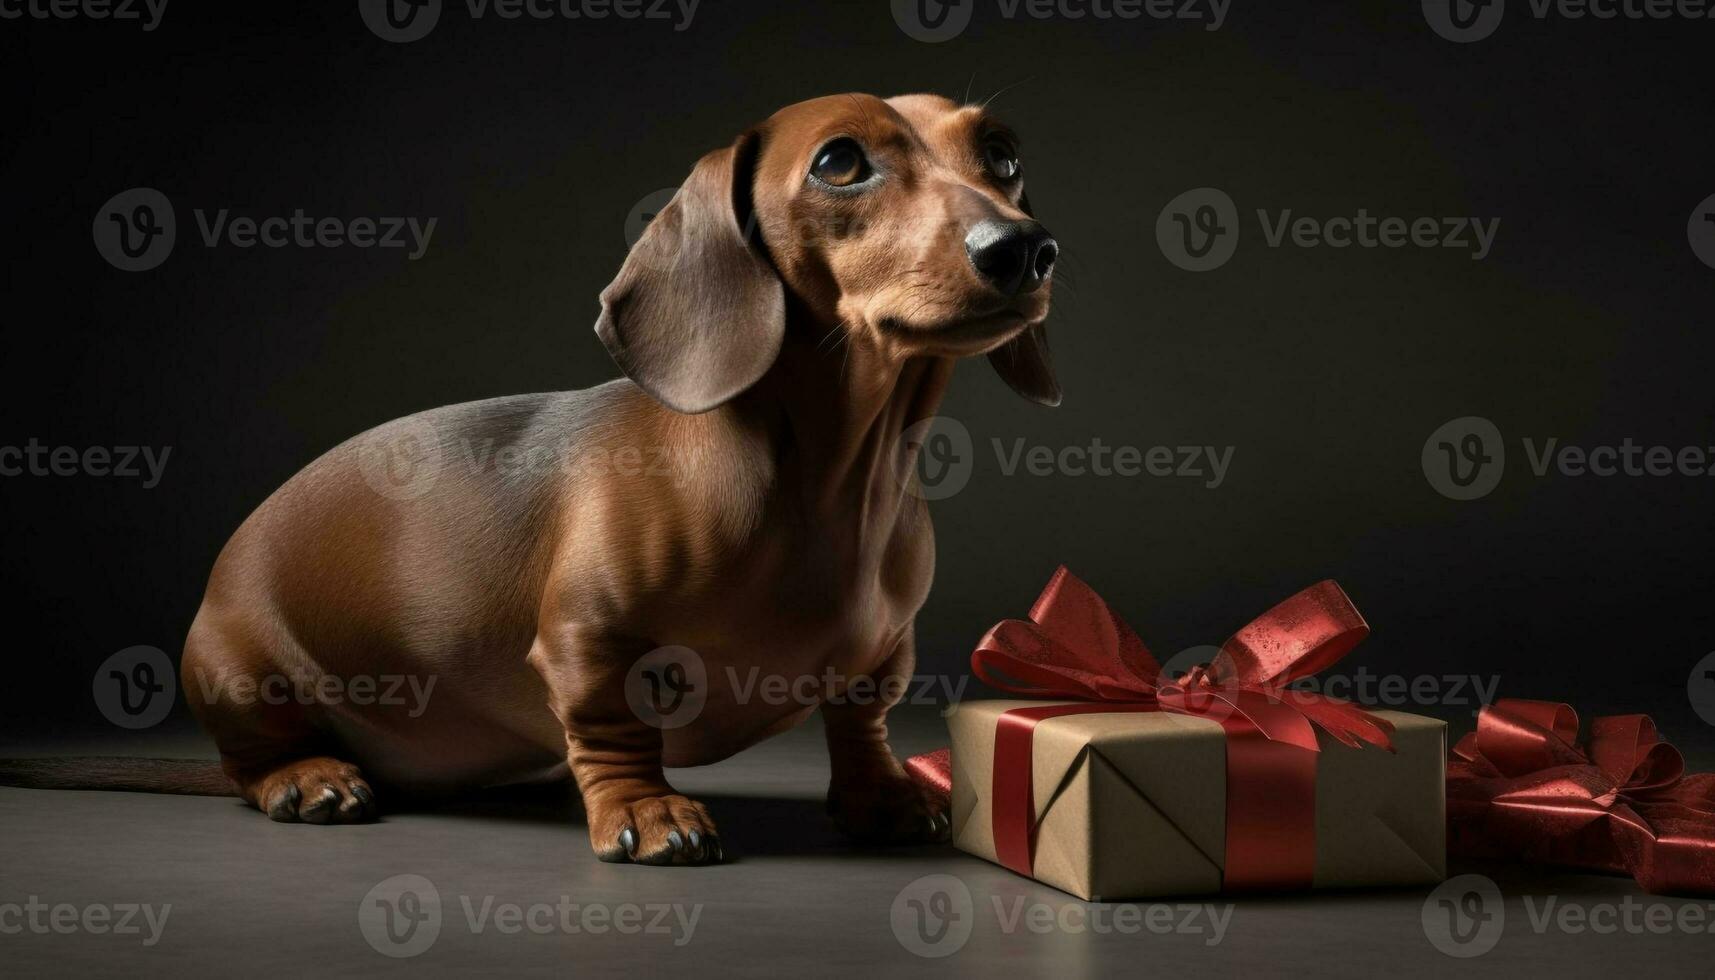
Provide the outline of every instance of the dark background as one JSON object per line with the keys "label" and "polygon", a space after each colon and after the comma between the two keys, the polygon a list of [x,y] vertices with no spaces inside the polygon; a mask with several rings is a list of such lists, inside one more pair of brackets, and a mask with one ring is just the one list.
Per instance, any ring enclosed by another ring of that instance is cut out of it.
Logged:
{"label": "dark background", "polygon": [[[365,427],[432,406],[508,393],[589,386],[618,374],[591,333],[598,293],[623,258],[625,216],[645,193],[678,184],[696,157],[787,102],[842,90],[984,96],[1022,132],[1029,196],[1066,251],[1051,327],[1066,404],[1049,411],[1014,398],[982,363],[963,366],[943,412],[968,426],[978,450],[970,486],[934,507],[940,567],[918,630],[924,671],[961,672],[973,641],[997,618],[1020,614],[1061,561],[1099,588],[1163,655],[1220,639],[1278,599],[1324,576],[1343,582],[1376,630],[1351,661],[1377,673],[1498,675],[1501,693],[1652,712],[1666,731],[1691,741],[1707,733],[1687,699],[1687,673],[1715,645],[1710,478],[1534,477],[1518,441],[1710,445],[1715,274],[1686,245],[1690,210],[1711,193],[1709,53],[1715,22],[1534,20],[1520,0],[1491,39],[1461,46],[1435,36],[1415,2],[1235,2],[1224,30],[1148,20],[1005,20],[984,0],[961,38],[932,46],[904,36],[883,1],[798,3],[702,2],[687,32],[658,21],[472,21],[456,1],[425,40],[389,45],[368,32],[351,2],[282,5],[172,0],[158,31],[107,22],[0,21],[12,74],[4,126],[6,306],[0,444],[172,446],[163,483],[88,477],[0,477],[0,603],[11,631],[0,713],[11,733],[69,734],[105,726],[90,698],[91,671],[116,649],[146,643],[177,654],[217,550],[254,505],[316,455]],[[1254,210],[1347,217],[1363,206],[1375,215],[1500,217],[1495,251],[1482,263],[1457,250],[1268,249]],[[397,250],[202,247],[192,209],[255,215],[438,217],[428,255],[411,263]],[[1234,468],[1217,491],[1182,479],[1003,476],[990,440],[1036,445],[1234,445]],[[1235,259],[1197,276],[1170,266],[1153,240],[1157,213],[1180,192],[1208,184],[1234,196],[1245,226]],[[137,185],[159,188],[178,209],[179,245],[160,269],[130,274],[111,268],[91,245],[91,220],[110,196]],[[1489,417],[1507,437],[1508,474],[1489,497],[1460,504],[1434,492],[1418,463],[1428,433],[1464,414]],[[1426,709],[1458,721],[1469,705]]]}

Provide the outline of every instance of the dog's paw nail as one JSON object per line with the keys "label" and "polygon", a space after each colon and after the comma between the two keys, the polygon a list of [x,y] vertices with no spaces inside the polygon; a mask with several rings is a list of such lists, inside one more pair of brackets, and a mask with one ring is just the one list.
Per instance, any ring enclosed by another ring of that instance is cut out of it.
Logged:
{"label": "dog's paw nail", "polygon": [[341,808],[341,813],[352,817],[356,820],[366,821],[374,819],[378,812],[375,798],[371,790],[363,784],[355,784],[350,787],[351,798]]}
{"label": "dog's paw nail", "polygon": [[359,786],[353,786],[349,791],[349,795],[339,806],[338,813],[343,822],[358,822],[370,820],[373,816],[373,796]]}
{"label": "dog's paw nail", "polygon": [[718,837],[711,835],[708,839],[708,852],[712,861],[717,863],[721,863],[725,861],[724,846]]}
{"label": "dog's paw nail", "polygon": [[331,819],[341,800],[340,794],[332,786],[324,786],[318,796],[300,809],[300,816],[308,822],[318,824],[326,823]]}
{"label": "dog's paw nail", "polygon": [[635,831],[631,826],[626,826],[619,835],[619,843],[624,853],[628,856],[635,856],[635,851],[637,844],[637,835]]}
{"label": "dog's paw nail", "polygon": [[667,839],[667,847],[665,853],[667,860],[672,863],[695,863],[698,859],[695,848],[689,844],[686,835],[676,828],[668,832]]}
{"label": "dog's paw nail", "polygon": [[270,804],[267,809],[267,814],[271,819],[281,822],[295,822],[298,818],[298,808],[301,801],[301,794],[296,785],[289,784]]}

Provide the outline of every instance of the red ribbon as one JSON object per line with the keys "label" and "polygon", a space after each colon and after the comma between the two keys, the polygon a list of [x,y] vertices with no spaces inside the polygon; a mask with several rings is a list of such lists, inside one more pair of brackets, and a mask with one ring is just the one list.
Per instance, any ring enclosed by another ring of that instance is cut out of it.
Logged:
{"label": "red ribbon", "polygon": [[1227,814],[1223,884],[1230,889],[1295,888],[1311,884],[1315,853],[1316,726],[1348,746],[1375,745],[1391,750],[1391,724],[1350,703],[1285,687],[1338,661],[1368,634],[1369,627],[1336,582],[1324,581],[1302,591],[1269,610],[1226,641],[1213,661],[1178,678],[1167,678],[1144,644],[1093,590],[1061,566],[1031,610],[1028,620],[1005,620],[988,632],[972,656],[972,670],[989,685],[1031,698],[1076,699],[1081,703],[1013,709],[1000,716],[993,766],[992,812],[998,859],[1006,868],[1031,875],[1036,832],[1032,766],[1033,729],[1044,719],[1088,713],[1163,711],[1218,720],[1227,734]]}
{"label": "red ribbon", "polygon": [[1648,892],[1715,894],[1715,773],[1686,775],[1683,755],[1660,737],[1650,717],[1640,714],[1597,717],[1583,746],[1577,744],[1579,721],[1575,710],[1563,703],[1502,698],[1480,711],[1477,730],[1456,744],[1448,769],[1449,851],[1467,857],[1502,857],[1629,874]]}

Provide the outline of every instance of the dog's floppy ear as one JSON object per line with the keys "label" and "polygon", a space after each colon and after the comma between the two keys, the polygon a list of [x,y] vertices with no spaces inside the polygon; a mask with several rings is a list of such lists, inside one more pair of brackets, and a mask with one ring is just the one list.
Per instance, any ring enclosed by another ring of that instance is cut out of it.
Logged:
{"label": "dog's floppy ear", "polygon": [[659,402],[681,413],[699,413],[718,406],[753,385],[776,359],[785,333],[784,287],[759,245],[753,247],[752,176],[761,137],[750,131],[729,147],[703,156],[671,201],[647,225],[615,278],[600,294],[602,309],[595,331],[624,373]]}
{"label": "dog's floppy ear", "polygon": [[[1031,327],[988,355],[990,361],[1001,378],[1016,392],[1029,400],[1052,407],[1060,405],[1063,393],[1055,376],[1044,325],[1039,324]],[[1027,216],[1035,217],[1027,197],[1021,194],[1020,207]]]}

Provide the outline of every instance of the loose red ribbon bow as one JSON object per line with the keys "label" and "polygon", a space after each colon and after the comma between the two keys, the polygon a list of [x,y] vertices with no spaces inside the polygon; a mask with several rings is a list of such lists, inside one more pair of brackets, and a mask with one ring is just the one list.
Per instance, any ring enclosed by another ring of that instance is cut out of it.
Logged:
{"label": "loose red ribbon bow", "polygon": [[1368,744],[1391,749],[1391,724],[1350,703],[1285,687],[1336,663],[1369,633],[1369,627],[1336,582],[1323,581],[1280,603],[1227,640],[1212,663],[1169,679],[1138,637],[1093,590],[1061,566],[1032,608],[1029,620],[1005,620],[989,631],[972,656],[972,671],[993,687],[1032,698],[1076,699],[1082,703],[1014,709],[1002,714],[996,738],[992,808],[998,858],[1003,865],[1028,876],[1033,868],[1035,824],[1031,745],[1034,726],[1045,719],[1085,713],[1161,711],[1208,718],[1222,723],[1227,735],[1227,815],[1224,884],[1231,889],[1301,887],[1310,884],[1314,867],[1316,726],[1350,747]]}
{"label": "loose red ribbon bow", "polygon": [[1686,775],[1683,755],[1660,737],[1650,717],[1640,714],[1597,717],[1583,746],[1576,744],[1580,720],[1568,704],[1503,698],[1480,711],[1477,730],[1456,744],[1448,769],[1449,851],[1464,856],[1509,858],[1629,874],[1648,892],[1715,894],[1715,773]]}

